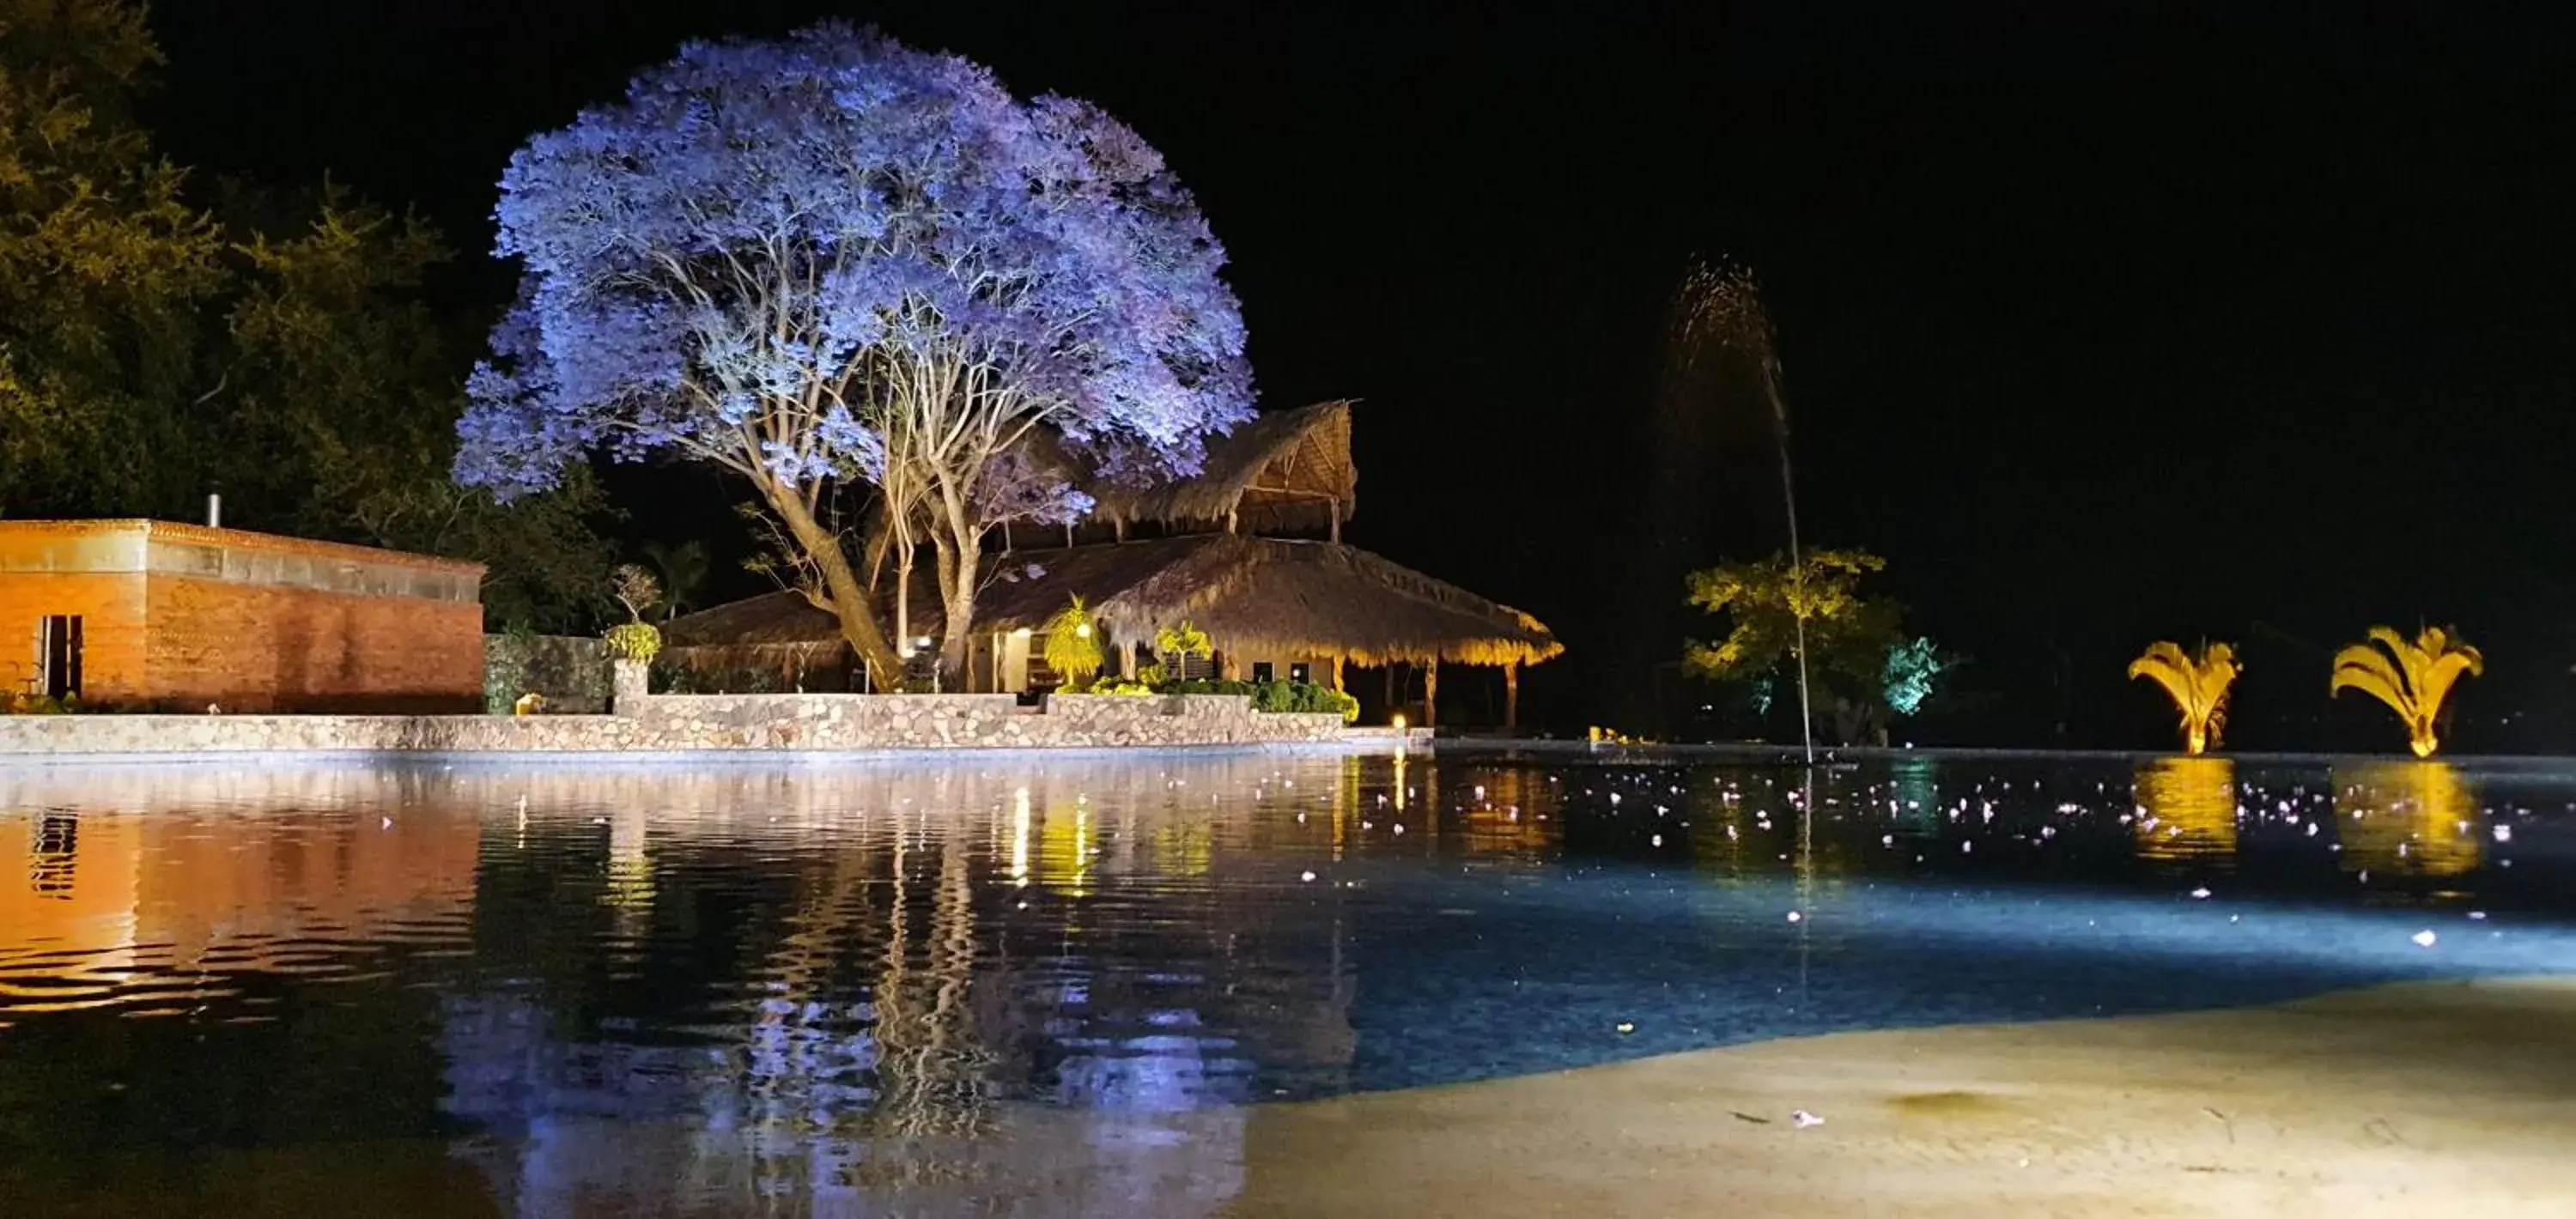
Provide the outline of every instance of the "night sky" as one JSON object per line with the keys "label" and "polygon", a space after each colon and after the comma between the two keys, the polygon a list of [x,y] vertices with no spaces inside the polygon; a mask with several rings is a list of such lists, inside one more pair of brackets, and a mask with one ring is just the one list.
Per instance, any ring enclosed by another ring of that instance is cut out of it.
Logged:
{"label": "night sky", "polygon": [[[1903,6],[1714,6],[1688,23],[1605,4],[1468,17],[1404,8],[1141,6],[496,0],[162,0],[155,21],[170,59],[159,127],[181,163],[296,182],[328,172],[384,202],[417,205],[468,254],[443,294],[460,310],[495,309],[512,276],[487,258],[495,180],[511,150],[693,37],[774,34],[831,14],[987,63],[1018,93],[1067,92],[1103,103],[1166,152],[1230,249],[1267,404],[1357,396],[1363,498],[1351,540],[1540,615],[1572,649],[1527,683],[1536,714],[1569,727],[1618,710],[1677,650],[1679,582],[1649,559],[1647,489],[1667,473],[1693,492],[1678,546],[1700,563],[1776,550],[1782,528],[1767,433],[1738,419],[1701,427],[1708,453],[1656,442],[1664,303],[1692,251],[1732,254],[1759,270],[1779,322],[1808,538],[1881,552],[1918,628],[1976,660],[1957,676],[1977,702],[1919,730],[1937,740],[2162,745],[2169,712],[2120,668],[2150,638],[2239,640],[2248,664],[2230,742],[2248,748],[2396,743],[2383,708],[2324,699],[2328,655],[2371,624],[2458,623],[2492,665],[2461,697],[2460,748],[2565,750],[2576,731],[2576,519],[2564,484],[2576,383],[2568,168],[2576,111],[2557,37],[2474,6],[2351,5],[2337,22],[2215,4],[1968,5],[1936,18]],[[720,485],[661,477],[694,493],[628,496],[637,534],[732,533]]]}

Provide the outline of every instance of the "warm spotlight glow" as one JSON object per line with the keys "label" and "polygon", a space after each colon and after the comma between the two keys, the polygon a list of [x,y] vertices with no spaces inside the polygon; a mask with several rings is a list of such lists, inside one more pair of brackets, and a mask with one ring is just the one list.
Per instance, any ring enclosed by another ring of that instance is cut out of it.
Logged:
{"label": "warm spotlight glow", "polygon": [[1075,629],[1075,633],[1078,638],[1090,638],[1093,632],[1091,626],[1087,624],[1078,625]]}
{"label": "warm spotlight glow", "polygon": [[2480,651],[2463,643],[2455,629],[2425,628],[2413,641],[2385,626],[2372,628],[2367,642],[2346,647],[2336,654],[2329,690],[2330,697],[2349,687],[2377,699],[2397,714],[2408,730],[2410,749],[2419,758],[2431,756],[2438,748],[2436,729],[2443,705],[2460,677],[2482,675],[2483,661]]}
{"label": "warm spotlight glow", "polygon": [[1021,627],[1011,632],[1012,638],[1025,640],[1031,637],[1033,633],[1031,629],[1027,627]]}

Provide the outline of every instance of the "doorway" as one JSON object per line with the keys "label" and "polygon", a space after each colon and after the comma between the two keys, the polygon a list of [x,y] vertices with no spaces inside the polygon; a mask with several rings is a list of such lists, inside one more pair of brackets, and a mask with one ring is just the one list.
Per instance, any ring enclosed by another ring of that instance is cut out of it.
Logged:
{"label": "doorway", "polygon": [[83,619],[80,615],[53,615],[43,619],[40,627],[39,656],[42,692],[47,697],[58,701],[79,695],[82,688]]}

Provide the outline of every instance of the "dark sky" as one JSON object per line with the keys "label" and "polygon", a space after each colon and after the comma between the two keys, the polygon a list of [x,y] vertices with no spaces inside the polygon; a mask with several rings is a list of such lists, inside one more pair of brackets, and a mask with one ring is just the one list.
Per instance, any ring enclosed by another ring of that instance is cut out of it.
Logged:
{"label": "dark sky", "polygon": [[[1964,679],[1992,697],[1948,734],[1999,742],[2157,742],[2164,712],[2119,669],[2151,637],[2239,639],[2249,662],[2234,736],[2242,745],[2387,744],[2379,713],[2324,701],[2327,655],[2370,623],[2456,622],[2487,649],[2494,671],[2466,697],[2468,745],[2563,749],[2576,730],[2576,519],[2566,488],[2576,377],[2568,155],[2576,146],[2576,95],[2550,30],[2477,5],[1836,5],[1518,6],[1507,16],[1418,7],[1005,5],[535,0],[163,0],[165,141],[182,162],[293,181],[328,172],[385,201],[417,204],[474,256],[452,290],[461,304],[497,304],[510,279],[484,259],[494,182],[510,150],[692,37],[773,33],[833,14],[989,63],[1019,92],[1062,91],[1098,100],[1165,150],[1230,248],[1267,402],[1358,396],[1363,491],[1354,541],[1539,614],[1574,651],[1531,677],[1532,698],[1577,724],[1676,648],[1678,583],[1646,558],[1647,487],[1667,473],[1696,492],[1681,547],[1700,563],[1779,546],[1775,475],[1758,429],[1719,428],[1710,454],[1655,442],[1663,304],[1691,251],[1726,251],[1759,269],[1779,320],[1808,537],[1882,552],[1919,628],[1977,659]],[[638,507],[641,530],[683,531],[661,499]]]}

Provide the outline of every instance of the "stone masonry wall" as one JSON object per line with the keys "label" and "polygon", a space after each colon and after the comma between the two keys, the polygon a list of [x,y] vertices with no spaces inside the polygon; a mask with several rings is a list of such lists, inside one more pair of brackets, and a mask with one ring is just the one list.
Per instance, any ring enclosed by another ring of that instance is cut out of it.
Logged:
{"label": "stone masonry wall", "polygon": [[1043,709],[1019,707],[1011,695],[876,695],[808,694],[653,696],[636,715],[442,716],[97,715],[0,717],[0,756],[264,751],[461,752],[676,752],[742,750],[843,751],[972,748],[1097,748],[1335,742],[1343,737],[1338,715],[1256,713],[1241,696],[1056,696]]}

